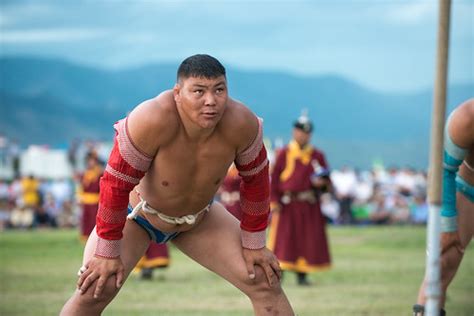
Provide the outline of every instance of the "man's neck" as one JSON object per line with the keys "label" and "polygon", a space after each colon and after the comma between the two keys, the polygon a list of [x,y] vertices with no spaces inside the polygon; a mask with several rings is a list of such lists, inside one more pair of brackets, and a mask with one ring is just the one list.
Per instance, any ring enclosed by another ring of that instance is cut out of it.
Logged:
{"label": "man's neck", "polygon": [[296,144],[299,144],[297,145],[301,148],[299,149],[304,149],[307,145],[309,143],[303,143],[305,144],[301,143],[300,143],[295,140]]}

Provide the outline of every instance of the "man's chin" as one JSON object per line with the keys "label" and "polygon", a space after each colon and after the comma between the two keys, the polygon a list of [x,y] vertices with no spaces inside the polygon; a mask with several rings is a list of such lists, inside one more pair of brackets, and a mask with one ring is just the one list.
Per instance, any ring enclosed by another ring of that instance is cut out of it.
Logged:
{"label": "man's chin", "polygon": [[219,122],[217,118],[213,119],[210,119],[202,120],[199,122],[199,126],[204,129],[211,129],[215,127],[218,123]]}

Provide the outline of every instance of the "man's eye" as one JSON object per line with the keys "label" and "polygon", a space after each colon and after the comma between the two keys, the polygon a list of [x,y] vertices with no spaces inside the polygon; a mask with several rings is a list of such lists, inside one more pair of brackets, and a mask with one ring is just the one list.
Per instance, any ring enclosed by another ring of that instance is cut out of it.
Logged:
{"label": "man's eye", "polygon": [[203,92],[203,90],[199,89],[198,90],[194,90],[194,93],[198,94],[202,94]]}
{"label": "man's eye", "polygon": [[218,93],[220,93],[224,92],[224,89],[223,88],[220,88],[216,89],[217,94]]}

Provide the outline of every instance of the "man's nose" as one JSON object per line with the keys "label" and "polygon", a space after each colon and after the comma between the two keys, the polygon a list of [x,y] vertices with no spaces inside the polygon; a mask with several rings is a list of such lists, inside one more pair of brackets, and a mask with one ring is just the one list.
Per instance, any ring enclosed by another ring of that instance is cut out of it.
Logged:
{"label": "man's nose", "polygon": [[210,92],[208,93],[206,93],[205,101],[205,105],[208,106],[214,106],[216,103],[216,99],[214,94]]}

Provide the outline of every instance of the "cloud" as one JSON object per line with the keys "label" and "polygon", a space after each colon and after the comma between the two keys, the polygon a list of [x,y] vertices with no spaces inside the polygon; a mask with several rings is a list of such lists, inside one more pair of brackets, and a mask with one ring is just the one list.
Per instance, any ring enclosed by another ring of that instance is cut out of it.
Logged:
{"label": "cloud", "polygon": [[0,7],[1,9],[1,18],[4,22],[3,25],[6,26],[13,27],[21,25],[25,23],[34,23],[34,21],[40,20],[47,19],[59,13],[58,8],[48,4],[44,3],[31,3],[19,1],[17,4],[13,0],[10,4],[7,0],[7,3],[1,3]]}
{"label": "cloud", "polygon": [[438,6],[436,2],[432,1],[412,1],[407,3],[398,3],[392,6],[388,6],[387,16],[390,21],[402,24],[416,24],[421,22],[427,19],[432,19],[433,17],[437,17],[437,10]]}
{"label": "cloud", "polygon": [[0,38],[0,42],[6,44],[38,43],[72,42],[96,39],[110,35],[110,32],[106,30],[82,28],[52,28],[50,29],[40,29],[18,30],[12,30],[2,31]]}

